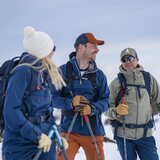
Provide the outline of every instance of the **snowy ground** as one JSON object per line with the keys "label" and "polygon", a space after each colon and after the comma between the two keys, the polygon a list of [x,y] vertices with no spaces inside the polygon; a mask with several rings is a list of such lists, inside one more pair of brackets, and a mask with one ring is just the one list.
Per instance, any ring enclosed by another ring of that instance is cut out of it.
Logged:
{"label": "snowy ground", "polygon": [[[114,144],[110,143],[106,143],[104,144],[105,158],[107,160],[121,160],[118,150],[117,151],[117,146]],[[155,117],[158,118],[159,121],[156,124],[156,131],[154,132],[154,136],[156,140],[158,150],[158,154],[160,158],[160,138],[157,138],[160,136],[159,132],[160,134],[160,117]],[[75,160],[85,160],[85,156],[84,153],[82,149],[80,149],[79,152],[76,157]],[[113,135],[111,130],[111,126],[105,126],[106,133],[107,137],[111,137],[109,138],[113,139]],[[2,160],[1,156],[0,159],[1,160]],[[1,143],[0,146],[1,148]]]}

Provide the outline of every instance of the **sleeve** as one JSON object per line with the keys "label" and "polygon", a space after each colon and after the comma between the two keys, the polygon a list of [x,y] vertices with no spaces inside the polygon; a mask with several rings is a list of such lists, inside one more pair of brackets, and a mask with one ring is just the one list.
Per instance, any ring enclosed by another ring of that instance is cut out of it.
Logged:
{"label": "sleeve", "polygon": [[20,132],[21,136],[28,139],[35,141],[36,141],[41,134],[41,133],[40,129],[28,121],[23,114],[21,110],[22,102],[23,104],[23,99],[25,92],[25,91],[31,80],[31,72],[30,68],[26,66],[21,66],[23,67],[19,67],[12,73],[10,78],[8,84],[4,106],[4,116],[5,122],[8,128],[13,132]]}
{"label": "sleeve", "polygon": [[106,115],[109,119],[113,120],[114,119],[119,119],[119,118],[116,113],[116,109],[117,109],[115,105],[115,101],[119,90],[118,87],[118,85],[116,84],[120,83],[116,81],[118,81],[118,78],[115,79],[111,82],[109,86],[110,92],[110,102],[109,109],[108,109],[106,113],[105,111],[105,117]]}
{"label": "sleeve", "polygon": [[95,81],[99,83],[97,85],[98,89],[97,87],[98,93],[98,98],[96,102],[91,103],[92,110],[92,114],[90,115],[95,115],[100,114],[104,112],[108,109],[109,105],[109,95],[110,93],[109,88],[107,83],[107,79],[103,72],[99,70],[99,73],[97,74],[96,75],[97,80]]}
{"label": "sleeve", "polygon": [[151,75],[151,105],[154,110],[155,108],[157,113],[157,110],[160,114],[160,87],[157,81],[154,76]]}
{"label": "sleeve", "polygon": [[72,99],[68,98],[63,97],[62,93],[63,87],[62,90],[57,91],[54,86],[53,84],[51,88],[52,98],[52,107],[59,109],[73,109],[71,104],[71,100]]}

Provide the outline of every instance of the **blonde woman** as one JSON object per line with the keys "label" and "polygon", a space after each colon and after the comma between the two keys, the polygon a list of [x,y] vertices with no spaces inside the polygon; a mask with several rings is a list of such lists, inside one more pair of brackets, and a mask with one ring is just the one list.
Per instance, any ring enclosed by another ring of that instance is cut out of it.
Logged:
{"label": "blonde woman", "polygon": [[26,52],[22,54],[21,60],[19,65],[12,71],[8,84],[5,101],[4,108],[4,114],[5,122],[6,126],[4,134],[4,138],[2,150],[3,156],[3,160],[32,160],[40,147],[43,151],[39,159],[40,160],[55,160],[55,143],[54,138],[50,139],[47,135],[51,127],[55,122],[52,112],[53,112],[52,95],[50,89],[53,85],[58,90],[62,88],[65,83],[60,75],[56,66],[51,59],[55,51],[55,47],[51,38],[47,34],[43,32],[37,31],[31,26],[24,27],[24,37],[23,44]]}

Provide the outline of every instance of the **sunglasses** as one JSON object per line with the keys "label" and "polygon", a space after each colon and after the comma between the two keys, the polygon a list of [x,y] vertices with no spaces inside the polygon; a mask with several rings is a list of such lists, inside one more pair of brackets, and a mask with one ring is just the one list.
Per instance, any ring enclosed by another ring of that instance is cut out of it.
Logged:
{"label": "sunglasses", "polygon": [[133,62],[135,59],[135,57],[131,56],[126,56],[122,58],[121,61],[121,62],[125,63],[129,61],[129,62]]}
{"label": "sunglasses", "polygon": [[53,52],[57,51],[56,50],[56,46],[53,47]]}

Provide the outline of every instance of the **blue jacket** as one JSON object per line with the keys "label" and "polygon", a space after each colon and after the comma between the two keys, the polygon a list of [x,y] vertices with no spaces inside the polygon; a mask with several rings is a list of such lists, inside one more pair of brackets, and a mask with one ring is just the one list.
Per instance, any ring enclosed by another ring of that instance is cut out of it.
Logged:
{"label": "blue jacket", "polygon": [[[28,160],[30,156],[37,152],[38,148],[38,139],[42,133],[48,133],[51,125],[55,123],[54,116],[51,121],[46,121],[42,123],[38,123],[34,124],[28,119],[30,118],[43,116],[47,114],[52,114],[53,109],[52,104],[52,95],[49,88],[49,85],[44,86],[45,82],[49,76],[46,71],[42,72],[41,77],[38,72],[33,70],[30,66],[19,66],[12,72],[9,80],[6,95],[4,107],[4,116],[6,125],[3,144],[3,154],[14,152],[22,152],[29,151],[28,157],[25,158]],[[32,62],[36,58],[31,56],[27,56],[27,58],[24,58],[23,62]],[[35,65],[39,66],[41,63],[40,61]],[[50,82],[48,79],[48,85]],[[37,88],[38,84],[40,88]],[[25,108],[25,113],[23,109],[23,108]],[[41,81],[41,86],[40,84]]]}
{"label": "blue jacket", "polygon": [[[89,101],[91,106],[92,106],[92,116],[89,116],[90,120],[90,121],[94,121],[93,127],[94,129],[94,134],[97,136],[102,135],[106,134],[105,133],[101,118],[101,114],[107,110],[109,105],[109,90],[106,77],[102,71],[96,67],[96,65],[94,61],[91,63],[87,71],[82,75],[81,76],[80,70],[78,66],[77,61],[75,57],[74,57],[69,61],[72,63],[73,69],[73,76],[78,77],[80,77],[78,79],[73,81],[74,91],[74,96],[77,95],[82,95],[86,97]],[[59,97],[55,98],[56,103],[55,101],[56,106],[61,106],[61,108],[66,108],[67,112],[69,109],[73,111],[73,109],[71,103],[72,99],[71,90],[70,84],[68,83],[67,84],[65,97],[62,90],[60,94],[59,92]],[[87,136],[90,135],[89,131],[85,122],[83,118],[79,115],[76,120],[72,130],[72,133],[76,133]],[[72,120],[74,115],[72,114],[73,115],[68,114],[70,115],[62,115],[61,120],[61,131],[67,132]],[[96,72],[96,83],[98,94],[98,98],[96,101],[94,97],[95,95],[94,90],[91,82],[88,78],[89,74],[93,73]],[[60,67],[60,70],[62,74],[62,75],[66,82],[69,82],[68,81],[66,73],[66,64],[65,64]],[[82,123],[83,120],[83,125]]]}

